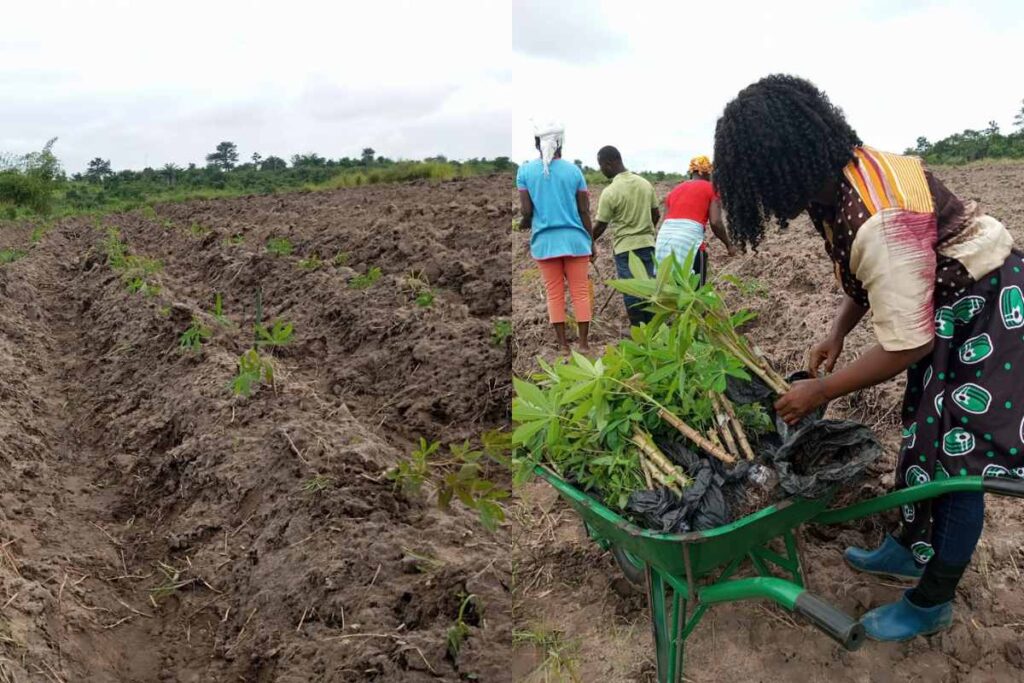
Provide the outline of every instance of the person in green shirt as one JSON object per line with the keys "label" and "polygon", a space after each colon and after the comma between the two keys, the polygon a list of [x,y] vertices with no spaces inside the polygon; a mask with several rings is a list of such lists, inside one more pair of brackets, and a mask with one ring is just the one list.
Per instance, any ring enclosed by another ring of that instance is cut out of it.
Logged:
{"label": "person in green shirt", "polygon": [[[625,168],[620,152],[615,147],[605,146],[600,149],[597,157],[600,170],[612,183],[601,192],[593,235],[595,256],[597,240],[608,227],[612,227],[612,243],[618,278],[630,278],[629,255],[634,252],[643,263],[649,275],[655,276],[655,227],[661,218],[654,189],[650,182]],[[624,301],[631,325],[635,326],[650,321],[654,314],[643,310],[641,300],[629,295],[624,295]]]}

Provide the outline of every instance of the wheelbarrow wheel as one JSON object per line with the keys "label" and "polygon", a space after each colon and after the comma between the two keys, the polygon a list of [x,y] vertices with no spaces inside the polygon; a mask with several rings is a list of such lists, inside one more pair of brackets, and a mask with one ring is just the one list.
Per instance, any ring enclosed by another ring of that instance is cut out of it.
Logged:
{"label": "wheelbarrow wheel", "polygon": [[612,546],[611,552],[617,564],[627,580],[633,585],[642,588],[646,585],[646,575],[644,563],[627,550],[616,546]]}
{"label": "wheelbarrow wheel", "polygon": [[613,545],[599,537],[585,520],[583,524],[585,534],[600,545],[604,549],[609,550],[620,569],[629,583],[636,587],[643,588],[646,584],[646,575],[644,563],[630,552],[617,546]]}

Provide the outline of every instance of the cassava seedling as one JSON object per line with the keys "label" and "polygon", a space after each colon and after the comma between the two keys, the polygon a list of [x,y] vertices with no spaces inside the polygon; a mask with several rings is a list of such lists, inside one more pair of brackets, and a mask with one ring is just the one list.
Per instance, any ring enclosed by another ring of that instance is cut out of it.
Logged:
{"label": "cassava seedling", "polygon": [[[564,476],[572,476],[581,488],[597,490],[612,507],[624,509],[631,493],[649,484],[659,484],[679,493],[687,482],[684,475],[654,448],[651,437],[678,438],[680,434],[701,450],[729,463],[746,456],[742,437],[771,431],[771,422],[758,406],[734,407],[735,420],[722,401],[729,377],[748,381],[746,362],[731,351],[746,340],[723,347],[719,340],[740,338],[733,327],[750,318],[739,315],[709,322],[695,320],[698,305],[717,310],[719,303],[711,285],[697,292],[678,287],[685,294],[670,302],[676,316],[660,310],[653,323],[631,329],[631,338],[607,349],[603,356],[594,361],[575,353],[569,361],[552,366],[539,359],[542,371],[530,381],[514,377],[513,421],[518,424],[512,437],[516,448],[513,466],[517,485],[529,477],[537,464],[545,464]],[[659,287],[689,277],[689,273],[662,271],[658,279],[644,284],[647,298],[657,302],[664,293]],[[728,419],[729,439],[719,438],[720,415]],[[644,295],[631,279],[625,289]],[[702,302],[692,303],[696,296],[704,298]]]}
{"label": "cassava seedling", "polygon": [[[478,598],[474,594],[463,595],[456,620],[453,626],[448,629],[447,636],[447,651],[449,656],[453,661],[457,659],[460,650],[464,641],[470,632],[469,625],[465,622],[466,611],[470,604]],[[479,611],[478,605],[473,606]]]}
{"label": "cassava seedling", "polygon": [[291,342],[294,332],[293,324],[278,320],[274,320],[269,328],[257,323],[255,328],[257,336],[256,345],[276,347],[284,346]]}
{"label": "cassava seedling", "polygon": [[510,321],[505,319],[497,319],[493,321],[492,334],[492,344],[496,346],[504,345],[506,341],[512,334],[512,325]]}
{"label": "cassava seedling", "polygon": [[223,300],[221,293],[215,293],[214,306],[211,316],[216,319],[218,323],[226,327],[231,326],[231,322],[224,313]]}
{"label": "cassava seedling", "polygon": [[179,346],[181,349],[195,352],[199,351],[204,343],[211,338],[212,332],[209,328],[203,325],[197,318],[193,317],[191,325],[183,332],[179,340]]}
{"label": "cassava seedling", "polygon": [[612,287],[623,293],[638,297],[647,302],[647,309],[655,314],[650,324],[656,327],[667,320],[679,318],[684,326],[691,328],[695,337],[732,356],[740,361],[778,394],[785,394],[789,387],[785,379],[774,370],[756,347],[751,347],[745,338],[737,332],[737,328],[754,318],[754,314],[744,311],[732,315],[713,286],[700,287],[700,277],[692,272],[693,253],[681,265],[671,254],[658,265],[658,276],[650,278],[640,258],[631,252],[629,265],[633,278],[608,282]]}
{"label": "cassava seedling", "polygon": [[270,359],[263,357],[254,349],[250,349],[241,355],[238,360],[238,373],[231,383],[230,388],[235,395],[246,397],[250,397],[262,382],[274,387],[274,369]]}
{"label": "cassava seedling", "polygon": [[473,449],[468,441],[461,444],[450,444],[446,455],[439,455],[440,442],[428,442],[421,436],[418,446],[407,460],[400,461],[387,475],[407,495],[419,494],[425,483],[430,482],[438,505],[442,509],[448,509],[453,499],[458,499],[462,504],[478,513],[481,523],[489,530],[494,530],[505,518],[502,502],[510,493],[484,477],[482,460],[485,455],[495,460],[494,454],[500,447],[492,436],[484,437],[484,447],[480,450]]}

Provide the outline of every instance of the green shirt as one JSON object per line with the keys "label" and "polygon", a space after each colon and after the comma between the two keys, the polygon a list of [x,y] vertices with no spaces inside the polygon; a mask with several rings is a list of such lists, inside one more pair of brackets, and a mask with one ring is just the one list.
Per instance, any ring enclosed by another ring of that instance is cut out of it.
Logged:
{"label": "green shirt", "polygon": [[657,208],[658,204],[654,189],[650,182],[638,175],[628,171],[624,171],[615,176],[609,186],[602,191],[598,204],[597,221],[607,223],[612,231],[613,250],[616,254],[655,246],[655,227],[652,220],[651,209]]}

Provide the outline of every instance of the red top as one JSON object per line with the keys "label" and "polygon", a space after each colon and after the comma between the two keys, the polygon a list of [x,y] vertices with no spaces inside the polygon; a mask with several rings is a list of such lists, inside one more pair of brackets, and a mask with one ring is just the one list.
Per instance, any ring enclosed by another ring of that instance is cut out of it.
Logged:
{"label": "red top", "polygon": [[704,225],[708,224],[711,201],[720,197],[711,182],[703,179],[696,179],[685,181],[674,188],[666,198],[666,219],[689,219]]}

